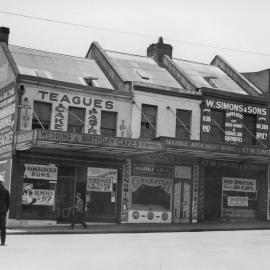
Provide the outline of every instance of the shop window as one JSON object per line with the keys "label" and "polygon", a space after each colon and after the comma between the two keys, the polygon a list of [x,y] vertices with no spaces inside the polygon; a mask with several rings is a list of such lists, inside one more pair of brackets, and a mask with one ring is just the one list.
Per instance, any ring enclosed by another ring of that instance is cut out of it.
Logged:
{"label": "shop window", "polygon": [[149,210],[149,209],[161,211],[168,210],[170,209],[170,194],[166,192],[162,186],[151,186],[146,184],[142,184],[136,191],[132,192],[132,200],[133,208],[137,209],[138,210]]}
{"label": "shop window", "polygon": [[77,133],[83,133],[85,124],[85,109],[83,108],[73,107],[69,107],[68,120],[68,132]]}
{"label": "shop window", "polygon": [[117,112],[115,112],[101,111],[101,125],[100,132],[102,136],[110,136],[112,137],[116,136],[116,130],[117,116]]}
{"label": "shop window", "polygon": [[190,139],[191,131],[190,133],[191,127],[191,119],[192,111],[188,110],[177,110],[176,113],[176,138],[185,139]]}
{"label": "shop window", "polygon": [[34,101],[33,112],[32,129],[50,129],[51,118],[52,106],[50,103],[41,102],[37,101]]}
{"label": "shop window", "polygon": [[141,138],[154,138],[156,135],[156,126],[157,110],[157,106],[146,105],[142,105],[141,124]]}
{"label": "shop window", "polygon": [[243,117],[243,143],[247,145],[255,145],[256,143],[256,115],[246,114],[244,114]]}
{"label": "shop window", "polygon": [[211,124],[210,131],[210,135],[208,139],[212,141],[213,142],[223,142],[225,137],[225,111],[219,110],[211,110],[211,121],[210,126]]}

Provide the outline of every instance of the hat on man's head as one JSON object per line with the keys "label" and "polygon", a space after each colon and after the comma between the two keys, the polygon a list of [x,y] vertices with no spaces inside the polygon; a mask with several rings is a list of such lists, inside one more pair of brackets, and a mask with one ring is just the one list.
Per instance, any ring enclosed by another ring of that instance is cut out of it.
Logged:
{"label": "hat on man's head", "polygon": [[5,182],[5,181],[2,175],[0,175],[0,182]]}

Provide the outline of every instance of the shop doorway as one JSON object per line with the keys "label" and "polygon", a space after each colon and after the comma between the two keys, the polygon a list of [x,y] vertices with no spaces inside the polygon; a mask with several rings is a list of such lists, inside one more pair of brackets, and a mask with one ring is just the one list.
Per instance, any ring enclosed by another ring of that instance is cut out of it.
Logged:
{"label": "shop doorway", "polygon": [[222,190],[221,179],[220,179],[216,177],[207,177],[205,180],[205,207],[204,214],[205,220],[220,220],[221,216],[221,208]]}
{"label": "shop doorway", "polygon": [[74,178],[64,177],[59,177],[57,185],[55,200],[55,204],[57,220],[59,222],[70,222],[72,218],[73,212],[74,191],[75,193],[74,186],[74,182],[75,182]]}
{"label": "shop doorway", "polygon": [[190,184],[186,183],[182,181],[175,181],[174,184],[174,194],[173,215],[173,223],[186,223],[190,222],[190,198],[191,200],[190,193],[191,189]]}

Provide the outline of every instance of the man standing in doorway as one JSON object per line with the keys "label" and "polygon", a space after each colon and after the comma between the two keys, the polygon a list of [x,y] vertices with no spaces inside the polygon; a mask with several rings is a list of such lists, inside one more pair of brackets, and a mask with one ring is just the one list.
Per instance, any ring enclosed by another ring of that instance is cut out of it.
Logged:
{"label": "man standing in doorway", "polygon": [[1,246],[3,246],[5,245],[6,235],[6,223],[7,213],[9,209],[10,201],[10,197],[9,192],[4,186],[4,181],[5,181],[2,175],[0,175],[0,222],[1,240]]}
{"label": "man standing in doorway", "polygon": [[73,215],[73,219],[72,221],[71,228],[73,229],[76,223],[81,223],[85,229],[87,226],[85,222],[84,209],[84,203],[82,199],[81,193],[77,193],[76,196],[75,211]]}

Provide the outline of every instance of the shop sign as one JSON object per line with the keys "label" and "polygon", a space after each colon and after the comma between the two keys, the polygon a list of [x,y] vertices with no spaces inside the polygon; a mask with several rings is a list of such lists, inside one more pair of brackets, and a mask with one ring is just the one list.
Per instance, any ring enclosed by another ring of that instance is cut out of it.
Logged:
{"label": "shop sign", "polygon": [[15,126],[15,114],[16,108],[15,110],[16,105],[15,90],[13,87],[12,89],[4,90],[0,95],[0,153],[1,155],[6,153],[7,155],[11,156],[13,139]]}
{"label": "shop sign", "polygon": [[88,134],[77,134],[65,132],[61,132],[44,130],[35,130],[35,137],[37,141],[44,141],[51,142],[66,143],[77,144],[92,145],[117,147],[133,149],[162,150],[162,143],[152,141],[135,139],[125,138],[109,137],[99,136],[95,136]]}
{"label": "shop sign", "polygon": [[34,164],[25,164],[25,169],[24,178],[34,179],[51,180],[57,181],[57,176],[58,168],[53,164],[46,165]]}
{"label": "shop sign", "polygon": [[194,165],[194,171],[193,184],[193,188],[192,205],[192,223],[197,223],[198,219],[198,206],[199,188],[199,167],[198,165]]}
{"label": "shop sign", "polygon": [[222,186],[223,190],[227,191],[244,192],[256,192],[256,181],[255,179],[251,179],[237,178],[223,177],[222,180]]}
{"label": "shop sign", "polygon": [[116,169],[96,168],[92,167],[88,167],[87,176],[87,191],[102,192],[112,192],[113,190],[113,183],[117,183],[117,171]]}
{"label": "shop sign", "polygon": [[29,148],[29,147],[31,144],[33,140],[33,131],[25,131],[27,132],[19,133],[16,137],[16,149],[20,149],[20,150]]}
{"label": "shop sign", "polygon": [[248,197],[232,196],[228,196],[228,206],[234,207],[238,206],[243,207],[248,207]]}
{"label": "shop sign", "polygon": [[122,188],[122,192],[121,211],[121,222],[125,222],[124,223],[128,222],[129,218],[130,199],[130,186],[131,168],[131,160],[127,158],[123,166],[123,173]]}
{"label": "shop sign", "polygon": [[244,146],[237,145],[221,144],[198,141],[190,140],[185,140],[163,137],[161,137],[161,141],[164,142],[167,147],[172,147],[174,148],[185,149],[203,151],[208,151],[215,152],[243,154],[253,155],[260,156],[270,156],[270,149],[268,148],[260,148]]}
{"label": "shop sign", "polygon": [[191,179],[191,167],[189,166],[175,166],[175,173],[174,177],[176,178],[187,179]]}
{"label": "shop sign", "polygon": [[243,103],[231,102],[221,100],[207,99],[206,98],[205,103],[208,108],[222,110],[231,111],[239,113],[253,114],[261,116],[265,116],[268,114],[266,106],[261,106],[257,105],[257,106],[252,105]]}
{"label": "shop sign", "polygon": [[22,204],[25,205],[39,205],[50,206],[54,206],[55,196],[55,190],[39,189],[33,189],[33,184],[28,183],[24,183],[23,189],[22,200]]}

